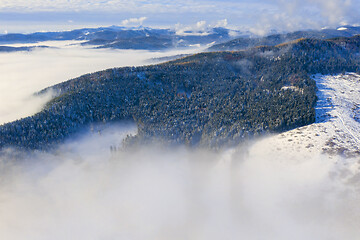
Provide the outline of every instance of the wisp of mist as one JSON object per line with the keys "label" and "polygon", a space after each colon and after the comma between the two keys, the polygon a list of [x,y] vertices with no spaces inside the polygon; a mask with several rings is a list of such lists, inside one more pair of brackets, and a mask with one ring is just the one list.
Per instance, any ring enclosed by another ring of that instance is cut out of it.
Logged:
{"label": "wisp of mist", "polygon": [[127,135],[136,133],[136,127],[129,123],[113,125],[98,125],[63,144],[51,153],[16,154],[16,160],[9,158],[15,154],[9,150],[0,157],[0,239],[16,240],[75,239],[208,239],[262,239],[293,240],[314,239],[320,240],[357,239],[360,233],[359,227],[360,218],[359,193],[351,186],[331,177],[331,172],[336,171],[333,163],[326,156],[315,156],[310,160],[301,162],[290,159],[273,160],[272,156],[260,157],[258,153],[264,147],[256,143],[248,147],[239,147],[216,152],[198,149],[188,149],[184,147],[170,148],[158,146],[143,146],[139,148],[110,151],[111,146],[120,146],[123,138]]}

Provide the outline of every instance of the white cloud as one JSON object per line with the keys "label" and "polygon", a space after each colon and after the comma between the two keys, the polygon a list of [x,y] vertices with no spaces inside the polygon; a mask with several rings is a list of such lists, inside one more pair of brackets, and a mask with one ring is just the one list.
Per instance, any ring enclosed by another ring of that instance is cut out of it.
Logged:
{"label": "white cloud", "polygon": [[228,19],[224,19],[219,21],[214,24],[208,24],[205,20],[199,21],[194,24],[190,25],[184,25],[179,23],[175,25],[176,34],[178,35],[185,36],[195,35],[200,36],[209,35],[214,27],[225,27],[228,25],[227,20]]}
{"label": "white cloud", "polygon": [[208,35],[209,33],[208,31],[210,27],[210,25],[207,25],[206,21],[198,21],[198,22],[192,25],[189,25],[185,26],[181,24],[176,24],[175,26],[176,34],[179,35],[185,36],[188,35]]}
{"label": "white cloud", "polygon": [[148,18],[146,17],[141,17],[139,18],[132,18],[124,20],[121,23],[121,25],[125,26],[129,26],[130,24],[130,26],[134,25],[136,26],[144,24],[142,23]]}
{"label": "white cloud", "polygon": [[214,28],[215,27],[223,27],[224,28],[228,26],[228,20],[226,19],[224,19],[219,21],[215,24]]}
{"label": "white cloud", "polygon": [[338,24],[344,21],[345,21],[346,17],[352,15],[357,12],[358,15],[360,13],[359,9],[353,8],[356,7],[360,7],[359,3],[355,4],[354,4],[349,0],[317,0],[313,1],[307,0],[308,2],[313,4],[320,9],[320,11],[323,17],[327,19],[330,25]]}
{"label": "white cloud", "polygon": [[272,2],[276,9],[272,11],[263,11],[258,14],[258,20],[255,25],[252,26],[252,31],[260,34],[264,34],[268,32],[272,29],[287,30],[287,31],[311,28],[335,27],[346,24],[356,24],[360,22],[360,1],[342,0],[306,0],[305,2],[301,0],[274,0]]}
{"label": "white cloud", "polygon": [[215,4],[210,4],[206,1],[199,1],[197,2],[189,0],[174,1],[162,0],[145,0],[147,1],[139,0],[134,0],[130,1],[124,0],[105,0],[100,2],[96,0],[57,0],[53,1],[47,0],[46,1],[40,0],[4,0],[0,2],[0,9],[5,10],[21,10],[36,11],[63,10],[67,11],[72,10],[92,10],[90,11],[97,10],[124,11],[124,12],[128,11],[135,12],[141,10],[145,10],[149,12],[163,11],[176,10],[181,11],[186,10],[190,10],[192,7],[196,9],[204,8],[208,9]]}
{"label": "white cloud", "polygon": [[270,5],[265,2],[258,3],[224,0],[226,1],[198,0],[180,0],[176,1],[164,0],[134,0],[130,1],[126,0],[105,0],[101,1],[93,0],[2,0],[0,3],[0,11],[6,12],[7,11],[33,12],[44,11],[62,11],[66,12],[73,11],[92,11],[99,12],[103,11],[127,13],[170,13],[208,13],[210,14],[215,12],[224,14],[229,13],[233,13],[240,14],[250,9],[255,10],[260,10]]}

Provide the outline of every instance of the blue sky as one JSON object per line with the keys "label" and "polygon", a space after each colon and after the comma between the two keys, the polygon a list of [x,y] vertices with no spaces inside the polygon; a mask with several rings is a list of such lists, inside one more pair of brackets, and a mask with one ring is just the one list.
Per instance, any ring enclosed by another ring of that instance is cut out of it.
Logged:
{"label": "blue sky", "polygon": [[[272,29],[283,30],[294,30],[308,28],[319,28],[328,26],[332,27],[347,24],[360,24],[360,1],[356,0],[237,0],[148,0],[103,0],[99,1],[91,0],[0,0],[0,33],[7,32],[18,32],[67,29],[84,26],[125,25],[137,26],[136,25],[170,27],[176,24],[195,24],[199,21],[205,21],[210,25],[216,25],[218,21],[226,19],[229,26],[253,31],[259,33],[264,33]],[[142,21],[125,21],[131,18],[146,19]]]}

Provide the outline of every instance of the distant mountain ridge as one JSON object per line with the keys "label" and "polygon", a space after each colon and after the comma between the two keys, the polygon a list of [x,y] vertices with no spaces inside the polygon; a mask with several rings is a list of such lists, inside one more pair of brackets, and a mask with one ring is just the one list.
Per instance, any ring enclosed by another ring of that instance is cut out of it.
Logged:
{"label": "distant mountain ridge", "polygon": [[113,26],[112,27],[90,28],[86,28],[69,31],[55,32],[40,32],[28,34],[15,34],[15,33],[0,35],[0,44],[19,43],[34,43],[44,41],[80,40],[85,41],[83,45],[93,46],[99,48],[130,49],[163,50],[161,49],[188,47],[195,44],[200,44],[204,45],[213,43],[214,42],[223,42],[232,39],[230,35],[230,30],[223,28],[214,28],[202,35],[189,33],[185,35],[177,35],[174,30],[166,29],[138,28],[129,29],[121,27]]}
{"label": "distant mountain ridge", "polygon": [[226,42],[214,45],[208,48],[208,51],[237,51],[246,49],[258,46],[274,46],[291,41],[302,38],[319,39],[327,39],[339,37],[351,37],[360,34],[360,27],[348,26],[343,26],[336,29],[309,30],[308,30],[279,34],[274,34],[263,37],[242,37]]}
{"label": "distant mountain ridge", "polygon": [[[176,48],[183,48],[196,45],[209,46],[208,51],[235,51],[242,50],[258,46],[273,46],[301,38],[322,39],[326,39],[338,37],[349,37],[360,34],[360,27],[350,26],[343,26],[336,29],[307,30],[278,34],[273,34],[263,37],[258,37],[252,34],[235,31],[236,34],[241,37],[236,38],[233,34],[234,30],[218,27],[208,29],[202,32],[188,30],[179,35],[175,30],[167,29],[156,29],[143,27],[133,28],[127,28],[114,26],[109,27],[91,28],[75,29],[77,30],[54,32],[39,32],[28,34],[11,33],[11,34],[0,35],[0,45],[15,43],[33,43],[45,41],[52,41],[75,40],[84,41],[81,45],[97,48],[126,49],[153,50],[162,50]],[[22,51],[26,49],[11,49],[14,51]]]}
{"label": "distant mountain ridge", "polygon": [[[26,51],[30,51],[34,49],[35,47],[30,46],[32,47],[27,46],[23,47],[16,47],[4,46],[0,46],[0,52],[11,52]],[[46,46],[41,46],[44,47]]]}

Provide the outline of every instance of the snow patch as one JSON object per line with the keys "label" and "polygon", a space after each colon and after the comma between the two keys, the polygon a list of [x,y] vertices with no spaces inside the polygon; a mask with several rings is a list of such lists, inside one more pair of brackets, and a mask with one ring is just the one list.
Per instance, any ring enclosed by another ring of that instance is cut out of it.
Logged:
{"label": "snow patch", "polygon": [[295,91],[303,93],[303,89],[300,88],[296,86],[284,86],[280,89],[285,91],[288,90]]}
{"label": "snow patch", "polygon": [[336,29],[339,31],[349,30],[347,29],[349,28],[344,27],[340,27]]}
{"label": "snow patch", "polygon": [[318,98],[316,109],[316,119],[315,123],[265,138],[252,145],[249,151],[249,155],[256,159],[270,159],[274,163],[293,164],[300,165],[313,163],[314,159],[321,159],[324,164],[332,164],[333,166],[330,172],[331,178],[352,188],[360,191],[358,181],[360,178],[360,133],[359,111],[360,95],[360,75],[353,73],[347,73],[334,76],[328,75],[315,75],[313,77],[317,84],[318,90],[317,94]]}

